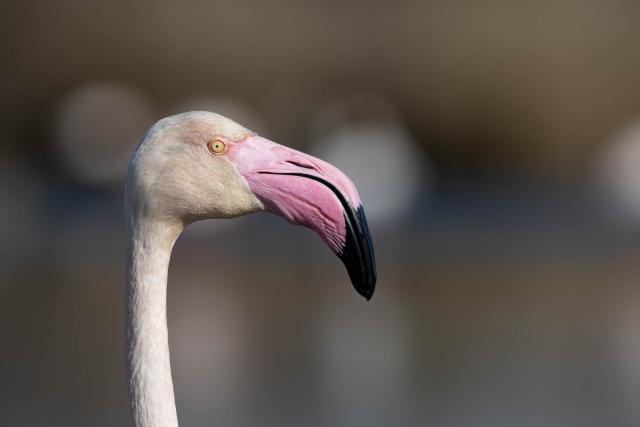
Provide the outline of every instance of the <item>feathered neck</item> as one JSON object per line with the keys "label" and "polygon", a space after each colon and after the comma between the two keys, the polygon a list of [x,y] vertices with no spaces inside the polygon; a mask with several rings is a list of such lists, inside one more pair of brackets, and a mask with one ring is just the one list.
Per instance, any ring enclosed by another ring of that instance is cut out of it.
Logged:
{"label": "feathered neck", "polygon": [[168,266],[173,245],[182,230],[182,225],[171,221],[153,220],[134,214],[129,217],[126,283],[125,294],[125,335],[126,351],[125,355],[127,386],[133,422],[136,427],[178,427],[170,364],[166,308]]}

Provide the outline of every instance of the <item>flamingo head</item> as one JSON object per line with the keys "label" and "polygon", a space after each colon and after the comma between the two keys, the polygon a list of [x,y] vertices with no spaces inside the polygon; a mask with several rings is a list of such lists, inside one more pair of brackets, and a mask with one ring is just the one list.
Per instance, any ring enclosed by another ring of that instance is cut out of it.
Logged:
{"label": "flamingo head", "polygon": [[331,164],[304,153],[278,144],[262,137],[223,116],[207,112],[189,112],[162,119],[151,128],[132,156],[126,188],[127,205],[134,215],[179,221],[185,224],[201,219],[234,217],[258,211],[267,211],[280,216],[292,224],[305,226],[313,230],[344,263],[356,291],[369,300],[374,292],[376,280],[375,256],[364,210],[355,185],[345,174]]}

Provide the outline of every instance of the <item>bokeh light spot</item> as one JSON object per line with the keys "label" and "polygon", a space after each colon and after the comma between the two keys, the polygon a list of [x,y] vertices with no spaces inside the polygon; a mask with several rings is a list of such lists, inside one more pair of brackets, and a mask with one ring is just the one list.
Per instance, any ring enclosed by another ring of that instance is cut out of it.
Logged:
{"label": "bokeh light spot", "polygon": [[64,162],[71,174],[84,183],[92,185],[101,185],[121,182],[125,174],[129,157],[134,147],[154,121],[154,113],[150,103],[141,91],[126,84],[107,82],[97,82],[75,88],[62,99],[56,112],[55,131],[55,142]]}

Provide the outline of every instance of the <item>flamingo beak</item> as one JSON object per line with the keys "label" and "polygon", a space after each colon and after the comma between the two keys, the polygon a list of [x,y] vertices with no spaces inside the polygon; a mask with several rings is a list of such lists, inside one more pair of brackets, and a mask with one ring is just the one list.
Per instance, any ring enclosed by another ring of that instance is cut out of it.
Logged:
{"label": "flamingo beak", "polygon": [[315,231],[344,263],[353,285],[358,293],[369,301],[375,291],[376,269],[374,250],[363,207],[355,186],[347,176],[333,165],[309,155],[275,143],[259,136],[251,136],[241,143],[229,147],[228,156],[234,163],[254,193],[263,203],[266,210],[281,216],[292,224],[305,226]]}

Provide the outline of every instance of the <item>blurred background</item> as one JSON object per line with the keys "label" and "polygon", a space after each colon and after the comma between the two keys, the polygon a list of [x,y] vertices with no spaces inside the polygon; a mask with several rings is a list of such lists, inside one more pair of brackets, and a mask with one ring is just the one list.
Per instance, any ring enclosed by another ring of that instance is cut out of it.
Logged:
{"label": "blurred background", "polygon": [[619,0],[343,1],[92,2],[3,0],[0,7],[0,424],[4,426],[102,426],[129,425],[123,372],[123,319],[124,229],[121,189],[129,155],[148,127],[163,116],[200,108],[224,114],[268,138],[330,160],[355,180],[367,209],[378,258],[379,282],[373,300],[367,303],[354,292],[342,265],[313,233],[270,215],[192,224],[176,244],[169,276],[169,330],[178,411],[182,425],[259,426],[627,427],[640,423],[640,3]]}

